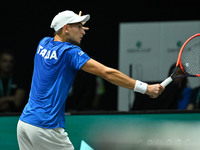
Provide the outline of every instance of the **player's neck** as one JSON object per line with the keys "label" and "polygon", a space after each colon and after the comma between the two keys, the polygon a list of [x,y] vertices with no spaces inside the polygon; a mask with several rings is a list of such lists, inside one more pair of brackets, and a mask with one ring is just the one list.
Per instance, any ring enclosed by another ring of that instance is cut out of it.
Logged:
{"label": "player's neck", "polygon": [[78,43],[74,40],[70,39],[68,36],[64,36],[61,34],[62,35],[56,34],[54,37],[54,41],[67,42],[69,42],[74,45],[78,45],[79,47],[80,43]]}
{"label": "player's neck", "polygon": [[64,36],[56,34],[54,37],[54,41],[67,42],[68,40],[66,36]]}
{"label": "player's neck", "polygon": [[63,38],[61,38],[63,37],[57,34],[54,36],[54,41],[58,41],[65,42]]}

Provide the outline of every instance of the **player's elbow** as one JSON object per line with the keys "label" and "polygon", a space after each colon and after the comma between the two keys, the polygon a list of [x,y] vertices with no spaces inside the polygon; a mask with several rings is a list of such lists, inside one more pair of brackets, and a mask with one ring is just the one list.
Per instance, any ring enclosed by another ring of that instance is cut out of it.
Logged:
{"label": "player's elbow", "polygon": [[108,81],[112,79],[112,74],[114,73],[114,69],[107,67],[105,67],[102,71],[100,76],[106,80],[108,80]]}

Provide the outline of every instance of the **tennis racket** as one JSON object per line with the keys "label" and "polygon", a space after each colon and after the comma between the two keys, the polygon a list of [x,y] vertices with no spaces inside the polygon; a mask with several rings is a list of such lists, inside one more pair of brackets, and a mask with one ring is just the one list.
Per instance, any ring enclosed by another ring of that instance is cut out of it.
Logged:
{"label": "tennis racket", "polygon": [[[175,79],[185,77],[200,77],[200,33],[198,33],[192,36],[188,39],[186,41],[182,46],[179,53],[177,61],[176,66],[172,74],[160,84],[165,87],[169,84]],[[182,72],[182,74],[174,77],[175,74],[177,70],[177,68],[180,68]]]}

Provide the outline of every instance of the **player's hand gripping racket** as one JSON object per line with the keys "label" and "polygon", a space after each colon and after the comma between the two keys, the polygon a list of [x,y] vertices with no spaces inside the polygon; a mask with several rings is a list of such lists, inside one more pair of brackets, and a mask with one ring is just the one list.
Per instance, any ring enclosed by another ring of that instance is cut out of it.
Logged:
{"label": "player's hand gripping racket", "polygon": [[[171,75],[160,84],[165,87],[170,83],[171,83],[173,79],[175,79],[183,77],[200,77],[200,33],[198,33],[189,38],[182,46],[179,53],[176,65],[176,67]],[[178,66],[182,70],[183,74],[179,75],[174,77],[175,72],[176,73]]]}

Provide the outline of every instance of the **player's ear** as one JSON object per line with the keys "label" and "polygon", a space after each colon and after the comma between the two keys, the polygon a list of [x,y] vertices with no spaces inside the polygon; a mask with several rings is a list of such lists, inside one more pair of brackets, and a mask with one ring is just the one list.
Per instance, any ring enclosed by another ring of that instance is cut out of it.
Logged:
{"label": "player's ear", "polygon": [[70,32],[69,31],[69,25],[64,25],[63,27],[63,31],[66,33]]}

